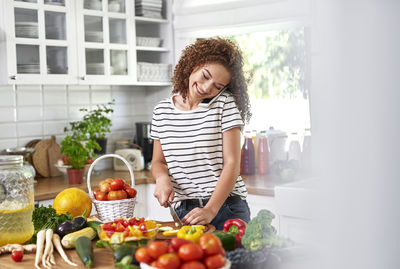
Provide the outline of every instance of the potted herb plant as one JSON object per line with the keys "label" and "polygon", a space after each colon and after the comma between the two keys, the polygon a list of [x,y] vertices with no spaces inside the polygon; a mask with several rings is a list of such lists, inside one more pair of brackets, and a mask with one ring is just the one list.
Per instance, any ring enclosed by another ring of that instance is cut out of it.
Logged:
{"label": "potted herb plant", "polygon": [[61,154],[65,155],[66,163],[71,166],[67,169],[68,179],[70,184],[79,184],[83,182],[84,168],[88,161],[95,157],[94,149],[99,147],[96,141],[90,140],[86,140],[85,135],[75,132],[71,135],[67,135],[61,142]]}
{"label": "potted herb plant", "polygon": [[[110,132],[110,128],[112,124],[110,117],[114,111],[111,106],[114,105],[114,101],[107,103],[107,105],[97,105],[97,108],[89,111],[87,108],[82,108],[79,110],[86,113],[81,121],[70,122],[72,132],[78,132],[87,136],[87,139],[97,142],[98,147],[94,146],[94,150],[96,154],[105,154],[106,150],[107,141],[106,134]],[[68,129],[65,130],[68,131]]]}

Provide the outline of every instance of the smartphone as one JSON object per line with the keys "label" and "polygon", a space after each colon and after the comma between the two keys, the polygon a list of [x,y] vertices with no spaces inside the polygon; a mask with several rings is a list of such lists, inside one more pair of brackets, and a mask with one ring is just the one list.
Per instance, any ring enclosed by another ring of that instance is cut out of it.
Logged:
{"label": "smartphone", "polygon": [[201,103],[198,105],[201,107],[209,107],[214,101],[215,103],[215,101],[228,87],[229,86],[225,86],[217,95],[212,98],[207,98],[203,99]]}

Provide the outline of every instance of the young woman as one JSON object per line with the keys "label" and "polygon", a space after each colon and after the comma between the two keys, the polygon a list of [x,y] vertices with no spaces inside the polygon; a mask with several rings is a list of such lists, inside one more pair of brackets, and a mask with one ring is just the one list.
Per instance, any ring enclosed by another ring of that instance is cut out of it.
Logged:
{"label": "young woman", "polygon": [[[154,194],[161,206],[167,206],[166,201],[175,202],[177,214],[185,224],[213,224],[218,229],[222,229],[225,220],[232,218],[240,218],[248,222],[250,218],[250,212],[246,200],[247,192],[246,187],[240,175],[240,136],[244,121],[248,121],[251,115],[246,81],[243,71],[243,60],[239,48],[231,41],[219,38],[199,39],[193,44],[186,47],[174,71],[172,96],[161,101],[154,109],[151,130],[151,136],[154,140],[154,147],[151,172],[156,181],[156,186]],[[218,95],[215,101],[207,105],[200,105],[204,100],[208,100]]]}

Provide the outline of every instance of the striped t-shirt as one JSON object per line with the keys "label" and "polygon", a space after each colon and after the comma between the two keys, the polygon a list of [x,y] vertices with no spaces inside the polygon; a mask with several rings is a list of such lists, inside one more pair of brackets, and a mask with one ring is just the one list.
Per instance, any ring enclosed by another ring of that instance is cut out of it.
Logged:
{"label": "striped t-shirt", "polygon": [[[179,110],[173,103],[172,96],[163,100],[154,108],[151,129],[151,138],[160,141],[164,156],[168,166],[169,174],[175,193],[176,200],[195,198],[210,198],[215,188],[223,167],[222,134],[223,132],[235,127],[242,127],[243,123],[232,94],[226,91],[220,95],[216,101],[207,108],[201,107],[188,111]],[[244,200],[247,195],[247,190],[242,178],[238,176],[236,183],[230,195],[238,195]]]}

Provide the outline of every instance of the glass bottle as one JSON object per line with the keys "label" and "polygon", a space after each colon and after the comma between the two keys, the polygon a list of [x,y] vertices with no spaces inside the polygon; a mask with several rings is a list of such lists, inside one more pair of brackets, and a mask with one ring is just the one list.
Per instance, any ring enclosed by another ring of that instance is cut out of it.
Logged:
{"label": "glass bottle", "polygon": [[251,175],[255,174],[255,151],[253,142],[252,137],[250,132],[246,131],[245,134],[245,138],[244,143],[242,147],[241,154],[241,174],[247,175]]}
{"label": "glass bottle", "polygon": [[33,177],[32,170],[23,165],[23,156],[17,155],[0,155],[0,246],[1,246],[11,243],[22,244],[27,241],[32,237],[34,230],[32,219],[32,215],[34,204],[34,196]]}
{"label": "glass bottle", "polygon": [[257,163],[258,170],[258,174],[265,174],[269,173],[269,150],[267,137],[265,131],[261,131],[258,143],[257,154],[258,158]]}

